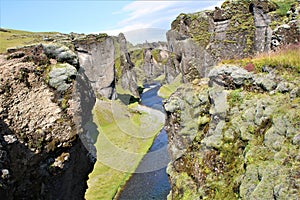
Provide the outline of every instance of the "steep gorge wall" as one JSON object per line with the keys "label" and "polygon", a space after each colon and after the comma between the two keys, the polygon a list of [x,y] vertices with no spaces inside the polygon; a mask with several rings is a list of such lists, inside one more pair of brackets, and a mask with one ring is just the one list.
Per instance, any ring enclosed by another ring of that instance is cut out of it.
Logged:
{"label": "steep gorge wall", "polygon": [[87,76],[90,82],[95,93],[110,99],[116,99],[115,82],[115,69],[114,65],[115,57],[115,53],[114,42],[112,38],[104,34],[105,35],[88,35],[83,38],[75,40],[74,45],[78,55],[80,66]]}
{"label": "steep gorge wall", "polygon": [[275,75],[271,71],[267,76],[263,74],[252,74],[238,67],[222,66],[211,70],[208,79],[203,79],[193,84],[187,84],[180,87],[166,102],[165,107],[168,114],[167,129],[169,140],[169,150],[172,161],[168,166],[167,171],[170,176],[172,190],[168,199],[299,199],[300,179],[299,168],[300,164],[299,133],[300,124],[299,107],[300,92],[299,87],[299,76],[294,76],[294,80],[288,82],[281,76],[282,72]]}
{"label": "steep gorge wall", "polygon": [[[180,87],[166,100],[164,105],[168,115],[166,127],[169,139],[169,152],[172,160],[169,164],[167,169],[172,189],[167,199],[298,199],[300,195],[299,152],[299,132],[300,128],[299,103],[299,63],[288,66],[278,62],[274,64],[267,64],[271,60],[265,59],[263,69],[252,69],[242,66],[225,65],[214,67],[222,59],[235,59],[252,56],[258,53],[276,50],[282,45],[294,44],[284,48],[291,49],[296,48],[299,55],[300,32],[299,27],[300,22],[297,14],[299,7],[293,11],[293,16],[279,22],[274,13],[268,13],[275,9],[268,1],[226,1],[220,9],[191,14],[181,14],[172,24],[172,29],[167,33],[170,50],[175,52],[175,62],[183,74],[184,84]],[[277,28],[272,27],[276,23]]]}
{"label": "steep gorge wall", "polygon": [[[237,1],[233,0],[231,1],[225,1],[221,7],[209,12],[209,10],[190,14],[181,14],[171,23],[171,30],[167,32],[167,37],[169,50],[175,53],[177,57],[175,62],[182,72],[184,81],[188,82],[198,77],[206,77],[212,67],[222,60],[226,60],[250,57],[259,53],[268,51],[273,47],[276,42],[272,41],[277,36],[278,30],[272,30],[271,26],[277,19],[279,24],[283,22],[272,13],[277,9],[277,5],[269,1],[263,1],[257,0],[249,1],[243,0]],[[299,25],[292,20],[291,25],[288,29],[293,29],[295,32],[292,37],[285,35],[280,37],[283,41],[281,42],[287,44],[290,37],[294,42],[297,36],[299,42],[299,35],[296,34]],[[291,33],[294,31],[287,30]]]}
{"label": "steep gorge wall", "polygon": [[94,151],[87,135],[84,125],[93,118],[91,113],[95,100],[95,96],[91,86],[84,73],[79,68],[77,55],[66,47],[58,45],[37,45],[14,50],[9,54],[0,56],[1,83],[0,88],[0,99],[1,103],[0,118],[1,161],[0,166],[1,170],[0,187],[1,198],[8,199],[83,199],[87,185],[88,174],[92,171],[94,163]]}

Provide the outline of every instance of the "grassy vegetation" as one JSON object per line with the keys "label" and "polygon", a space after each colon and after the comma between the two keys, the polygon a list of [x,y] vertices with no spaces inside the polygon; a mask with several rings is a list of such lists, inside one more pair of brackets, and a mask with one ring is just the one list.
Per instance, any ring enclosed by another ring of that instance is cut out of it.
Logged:
{"label": "grassy vegetation", "polygon": [[121,59],[120,44],[116,41],[118,40],[114,38],[114,42],[115,54],[115,63],[114,61],[115,65],[114,63],[116,73],[116,77],[118,81],[121,77],[122,73],[121,63]]}
{"label": "grassy vegetation", "polygon": [[182,81],[182,76],[180,73],[174,80],[172,83],[163,85],[159,90],[158,93],[159,96],[165,99],[169,98],[171,94],[175,92],[178,87],[182,84],[181,79]]}
{"label": "grassy vegetation", "polygon": [[274,2],[278,7],[276,11],[274,12],[280,16],[286,16],[287,13],[293,4],[297,3],[297,1],[295,0],[272,0],[272,2]]}
{"label": "grassy vegetation", "polygon": [[298,45],[290,45],[280,49],[274,52],[264,53],[258,55],[252,58],[247,58],[239,60],[224,60],[223,59],[222,64],[237,64],[241,66],[245,66],[249,63],[255,64],[254,65],[257,71],[261,72],[263,66],[266,66],[275,68],[280,71],[286,70],[288,69],[293,71],[294,72],[299,73],[300,71],[300,61],[299,57],[300,53],[300,44],[296,44]]}
{"label": "grassy vegetation", "polygon": [[140,67],[144,62],[144,49],[134,49],[130,50],[131,61],[134,63],[135,67]]}
{"label": "grassy vegetation", "polygon": [[95,145],[97,149],[97,160],[93,172],[89,175],[88,188],[85,198],[88,199],[112,199],[118,191],[126,182],[130,177],[131,173],[135,170],[143,156],[149,149],[154,139],[155,135],[159,132],[163,125],[165,116],[158,111],[148,110],[136,103],[127,107],[119,102],[113,101],[100,101],[98,100],[94,109],[94,120],[98,127],[99,133],[96,144]]}
{"label": "grassy vegetation", "polygon": [[56,34],[58,33],[56,32],[32,32],[17,30],[7,29],[6,28],[7,32],[0,31],[0,53],[5,53],[7,48],[22,46],[26,45],[35,44],[44,41],[43,38],[46,37]]}
{"label": "grassy vegetation", "polygon": [[237,89],[232,91],[228,94],[228,101],[230,106],[233,107],[234,105],[238,105],[242,104],[243,100],[242,93],[241,95],[242,90],[241,89]]}

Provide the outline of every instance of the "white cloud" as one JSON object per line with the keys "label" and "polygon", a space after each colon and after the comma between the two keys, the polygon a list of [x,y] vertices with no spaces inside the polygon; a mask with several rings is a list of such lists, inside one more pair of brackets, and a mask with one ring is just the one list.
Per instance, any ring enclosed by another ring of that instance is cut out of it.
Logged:
{"label": "white cloud", "polygon": [[108,30],[104,30],[100,32],[105,32],[111,35],[116,35],[122,32],[126,32],[146,28],[154,28],[169,29],[172,21],[181,13],[190,13],[208,9],[214,9],[215,6],[220,6],[224,0],[216,0],[214,1],[137,1],[130,3],[124,7],[123,7],[121,11],[114,12],[113,14],[118,15],[124,15],[124,19],[118,23],[116,27],[121,27],[116,29]]}
{"label": "white cloud", "polygon": [[129,18],[126,19],[120,22],[120,25],[128,24],[129,23],[137,20],[139,21],[143,19],[149,18],[149,16],[153,16],[159,12],[160,11],[162,11],[173,5],[177,3],[178,2],[170,1],[136,1],[129,4],[123,8],[123,11],[128,12],[129,12]]}

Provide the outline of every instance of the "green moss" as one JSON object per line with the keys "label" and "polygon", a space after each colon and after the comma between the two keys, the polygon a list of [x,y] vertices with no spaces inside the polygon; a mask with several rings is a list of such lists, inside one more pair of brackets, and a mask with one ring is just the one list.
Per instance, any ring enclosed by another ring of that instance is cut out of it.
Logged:
{"label": "green moss", "polygon": [[180,28],[181,24],[181,20],[183,23],[189,27],[186,34],[190,36],[196,43],[202,46],[207,46],[210,41],[211,34],[209,31],[209,25],[208,16],[204,13],[206,12],[199,12],[195,13],[187,14],[182,13],[172,22],[171,26],[173,30],[181,31]]}
{"label": "green moss", "polygon": [[286,16],[287,12],[287,10],[288,12],[293,4],[297,4],[297,1],[295,0],[272,0],[271,2],[275,3],[277,6],[277,8],[275,12],[277,15],[282,16],[280,17]]}
{"label": "green moss", "polygon": [[159,90],[158,93],[159,96],[165,99],[169,98],[171,94],[175,92],[178,87],[182,84],[182,76],[180,73],[174,80],[172,83],[163,85]]}
{"label": "green moss", "polygon": [[[94,120],[98,127],[99,133],[95,144],[97,151],[97,161],[92,172],[89,176],[88,185],[88,189],[85,196],[86,199],[113,199],[116,194],[130,177],[131,173],[135,170],[143,156],[149,149],[157,133],[159,132],[163,125],[163,121],[158,121],[159,119],[153,119],[153,113],[160,112],[152,110],[148,112],[139,109],[139,105],[137,103],[130,105],[127,107],[120,102],[107,100],[103,101],[97,101],[93,111]],[[114,157],[113,161],[115,165],[110,165],[105,162],[103,156],[107,156]],[[117,157],[119,148],[123,151],[122,158]],[[122,170],[115,169],[114,166],[122,166]],[[123,162],[130,159],[130,163]]]}
{"label": "green moss", "polygon": [[241,89],[237,89],[235,90],[234,90],[229,93],[227,99],[228,97],[228,102],[230,106],[231,107],[235,106],[240,105],[243,103],[242,91]]}
{"label": "green moss", "polygon": [[76,39],[76,43],[82,44],[84,45],[88,45],[94,43],[96,41],[100,43],[104,41],[105,41],[106,38],[109,37],[106,33],[101,33],[97,34],[93,34],[85,35],[86,36],[79,39]]}
{"label": "green moss", "polygon": [[64,100],[61,101],[61,107],[64,111],[65,110],[69,107],[68,101],[68,98],[66,97],[62,99]]}
{"label": "green moss", "polygon": [[174,200],[186,200],[197,199],[199,198],[195,192],[196,188],[196,187],[191,184],[193,181],[192,179],[187,173],[183,172],[184,173],[180,173],[176,178],[176,183],[175,183],[177,188],[180,188],[179,192],[174,194]]}
{"label": "green moss", "polygon": [[211,34],[209,31],[209,22],[207,18],[204,14],[196,13],[198,14],[193,14],[191,18],[192,18],[192,22],[190,26],[189,32],[194,40],[200,45],[205,47],[206,46],[209,44],[210,40]]}
{"label": "green moss", "polygon": [[136,49],[131,51],[130,50],[131,61],[134,63],[135,67],[141,67],[141,66],[144,62],[144,49]]}
{"label": "green moss", "polygon": [[121,78],[122,74],[121,62],[121,58],[120,45],[114,37],[114,41],[115,55],[114,65],[115,67],[116,79],[119,80]]}
{"label": "green moss", "polygon": [[152,55],[154,59],[158,62],[160,61],[160,49],[153,49],[151,52]]}
{"label": "green moss", "polygon": [[243,40],[245,44],[244,53],[249,54],[251,53],[253,48],[255,31],[254,21],[254,17],[251,13],[247,13],[237,12],[239,13],[235,13],[231,19],[229,28],[227,31],[227,38],[235,38],[237,43],[239,42],[243,42]]}
{"label": "green moss", "polygon": [[233,40],[223,40],[224,43],[232,43],[232,44],[237,42]]}

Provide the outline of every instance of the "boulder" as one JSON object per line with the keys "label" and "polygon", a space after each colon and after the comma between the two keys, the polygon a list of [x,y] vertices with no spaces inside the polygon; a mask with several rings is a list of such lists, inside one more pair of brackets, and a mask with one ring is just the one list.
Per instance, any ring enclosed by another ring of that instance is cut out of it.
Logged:
{"label": "boulder", "polygon": [[49,78],[49,82],[48,82],[51,87],[53,87],[59,91],[65,91],[71,86],[72,80],[74,80],[76,77],[77,73],[77,69],[73,66],[67,63],[63,64],[60,64],[52,65],[49,73],[48,74]]}
{"label": "boulder", "polygon": [[59,44],[51,43],[49,44],[42,44],[45,54],[50,58],[56,59],[59,62],[66,62],[76,67],[78,67],[79,63],[78,62],[78,58],[76,54],[68,48],[65,46]]}

